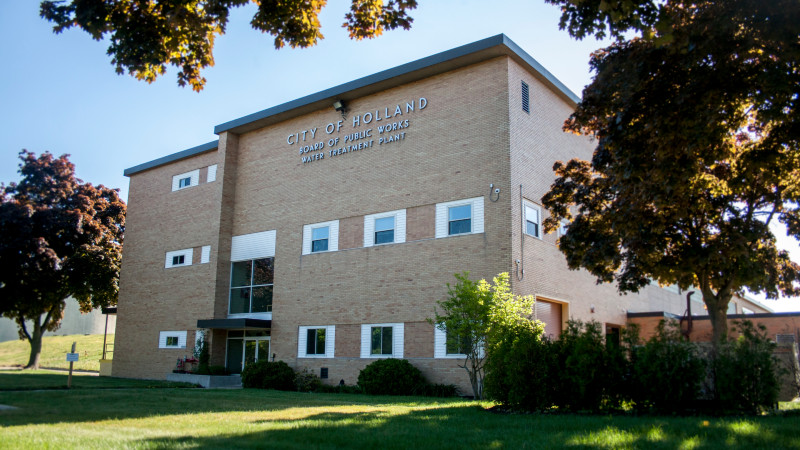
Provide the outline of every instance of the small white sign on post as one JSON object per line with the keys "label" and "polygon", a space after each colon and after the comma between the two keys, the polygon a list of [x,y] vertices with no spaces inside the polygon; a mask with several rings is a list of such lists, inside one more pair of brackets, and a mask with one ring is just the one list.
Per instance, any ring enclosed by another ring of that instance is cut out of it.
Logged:
{"label": "small white sign on post", "polygon": [[79,361],[79,353],[66,353],[66,361],[69,362],[75,362]]}

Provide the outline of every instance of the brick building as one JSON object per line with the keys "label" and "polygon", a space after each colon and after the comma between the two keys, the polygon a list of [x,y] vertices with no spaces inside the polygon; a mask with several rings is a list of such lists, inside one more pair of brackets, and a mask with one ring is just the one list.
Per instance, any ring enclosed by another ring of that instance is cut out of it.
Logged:
{"label": "brick building", "polygon": [[[547,334],[557,336],[567,318],[600,321],[611,334],[626,323],[628,313],[656,311],[682,315],[687,301],[679,290],[649,286],[637,295],[620,296],[612,285],[598,286],[587,272],[570,271],[556,245],[558,234],[543,235],[541,198],[553,181],[552,163],[576,157],[591,158],[593,142],[561,131],[579,98],[503,34],[391,69],[216,126],[218,140],[125,170],[130,188],[113,369],[114,376],[162,378],[174,368],[176,359],[190,354],[197,330],[207,330],[213,364],[223,364],[236,373],[245,362],[269,357],[327,376],[327,382],[355,384],[359,370],[377,357],[407,358],[432,380],[468,386],[467,374],[456,365],[463,358],[446,347],[444,335],[425,321],[434,314],[435,302],[444,298],[454,273],[468,271],[474,279],[509,271],[514,293],[536,295],[538,316],[547,323]],[[767,311],[739,298],[731,312]]]}

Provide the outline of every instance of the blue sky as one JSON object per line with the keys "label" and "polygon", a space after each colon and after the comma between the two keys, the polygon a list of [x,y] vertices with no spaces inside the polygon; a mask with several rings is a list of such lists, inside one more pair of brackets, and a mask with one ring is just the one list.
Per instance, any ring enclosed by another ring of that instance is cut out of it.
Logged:
{"label": "blue sky", "polygon": [[[351,41],[342,26],[349,1],[331,0],[320,17],[325,39],[313,49],[274,49],[273,38],[249,27],[254,10],[251,6],[233,10],[226,34],[217,39],[214,53],[216,65],[204,72],[208,84],[200,94],[177,86],[174,69],[151,85],[116,73],[106,53],[107,42],[93,40],[85,33],[74,29],[55,36],[49,23],[38,17],[38,0],[0,1],[0,60],[5,63],[0,78],[0,182],[17,180],[18,152],[24,148],[37,153],[70,154],[80,179],[120,189],[123,198],[127,199],[128,179],[122,175],[123,169],[217,139],[212,130],[215,125],[414,60],[503,32],[578,95],[590,79],[588,63],[590,53],[606,44],[592,39],[577,41],[558,29],[559,9],[540,0],[505,1],[465,0],[454,1],[420,0],[411,31],[392,31],[370,41]],[[784,237],[780,244],[791,250],[795,261],[800,261],[800,248],[795,241]],[[778,309],[800,309],[798,302]]]}

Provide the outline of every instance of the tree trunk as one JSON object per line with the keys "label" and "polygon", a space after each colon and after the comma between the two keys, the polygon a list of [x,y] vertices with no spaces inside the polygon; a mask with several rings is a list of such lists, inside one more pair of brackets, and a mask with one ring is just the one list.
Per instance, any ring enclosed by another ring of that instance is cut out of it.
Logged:
{"label": "tree trunk", "polygon": [[43,329],[39,322],[38,317],[34,322],[34,327],[28,340],[31,346],[29,360],[27,364],[24,368],[27,369],[37,369],[39,368],[42,345]]}
{"label": "tree trunk", "polygon": [[709,317],[712,328],[712,344],[715,351],[720,347],[718,346],[727,339],[728,330],[727,315],[727,311],[728,305],[731,299],[731,295],[724,295],[720,293],[708,295],[704,292],[704,301],[707,307]]}

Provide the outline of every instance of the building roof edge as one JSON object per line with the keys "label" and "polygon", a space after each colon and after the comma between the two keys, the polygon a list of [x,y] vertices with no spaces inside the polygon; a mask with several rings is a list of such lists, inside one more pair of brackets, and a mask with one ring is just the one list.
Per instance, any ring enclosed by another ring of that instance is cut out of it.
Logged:
{"label": "building roof edge", "polygon": [[448,71],[484,60],[503,55],[509,56],[527,65],[540,76],[540,80],[551,86],[560,96],[574,105],[581,99],[530,55],[504,34],[499,34],[426,57],[379,72],[297,99],[232,120],[215,126],[214,132],[218,134],[228,131],[239,134],[254,130],[285,119],[293,111],[298,115],[320,108],[326,103],[339,99],[348,100],[377,92],[387,87],[387,83],[394,79],[404,78],[401,82],[412,82],[439,73]]}
{"label": "building roof edge", "polygon": [[[214,133],[232,132],[238,134],[250,131],[316,110],[337,99],[349,100],[371,94],[393,86],[393,81],[399,78],[401,83],[411,82],[500,56],[507,56],[529,67],[539,79],[556,92],[560,97],[575,106],[581,99],[530,55],[504,34],[500,34],[448,50],[357,79],[319,92],[269,108],[214,126]],[[124,170],[124,176],[130,176],[163,165],[216,149],[219,141],[213,141],[208,143],[162,157]]]}
{"label": "building roof edge", "polygon": [[146,170],[183,159],[214,150],[218,148],[218,139],[198,146],[162,157],[133,167],[124,170],[124,176],[130,176]]}

